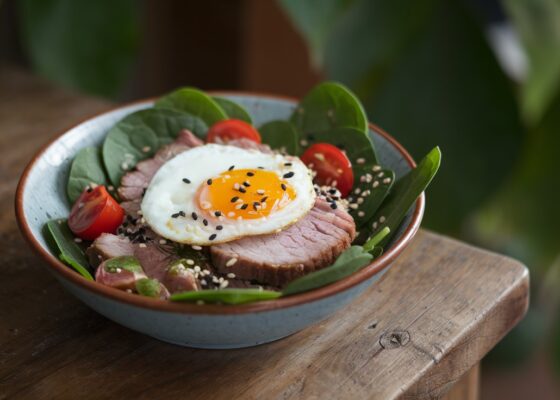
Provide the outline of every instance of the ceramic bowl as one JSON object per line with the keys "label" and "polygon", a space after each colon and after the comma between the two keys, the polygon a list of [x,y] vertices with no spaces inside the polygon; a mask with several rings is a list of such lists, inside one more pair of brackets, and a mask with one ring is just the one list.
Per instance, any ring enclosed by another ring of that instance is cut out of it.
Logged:
{"label": "ceramic bowl", "polygon": [[[409,212],[384,254],[362,270],[338,282],[309,292],[275,300],[235,306],[201,305],[162,301],[126,293],[85,279],[61,262],[50,250],[42,234],[42,228],[49,219],[68,217],[70,206],[65,194],[65,186],[71,161],[81,148],[100,144],[111,126],[128,114],[151,106],[154,101],[148,100],[120,107],[89,119],[65,132],[39,151],[26,168],[19,183],[16,199],[16,210],[19,226],[27,240],[43,259],[47,267],[67,290],[96,311],[117,323],[164,341],[185,346],[205,348],[236,348],[252,346],[283,338],[327,317],[344,306],[379,279],[398,255],[410,242],[420,225],[425,202],[423,194]],[[252,116],[257,127],[270,120],[289,118],[297,100],[282,97],[241,93],[219,93],[246,107]],[[413,159],[397,141],[372,123],[369,129],[382,164],[394,170],[398,178],[415,166]]]}

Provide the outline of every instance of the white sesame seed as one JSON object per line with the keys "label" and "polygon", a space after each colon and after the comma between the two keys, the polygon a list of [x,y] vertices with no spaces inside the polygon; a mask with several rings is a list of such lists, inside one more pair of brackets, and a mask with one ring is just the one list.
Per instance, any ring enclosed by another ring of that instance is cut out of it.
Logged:
{"label": "white sesame seed", "polygon": [[200,282],[202,286],[206,286],[207,284],[208,283],[204,280],[201,280]]}
{"label": "white sesame seed", "polygon": [[126,170],[128,170],[129,166],[126,162],[123,162],[121,165],[121,169]]}
{"label": "white sesame seed", "polygon": [[384,176],[384,172],[381,172],[377,174],[377,178],[378,177],[380,178]]}
{"label": "white sesame seed", "polygon": [[379,219],[379,221],[380,223],[384,223],[386,220],[385,216],[381,216]]}
{"label": "white sesame seed", "polygon": [[358,158],[356,161],[357,164],[363,164],[365,163],[365,159],[363,158]]}
{"label": "white sesame seed", "polygon": [[229,285],[229,281],[225,280],[220,283],[220,287],[221,289],[225,288]]}
{"label": "white sesame seed", "polygon": [[121,268],[117,268],[115,269],[116,273],[118,273],[122,272],[122,269]]}
{"label": "white sesame seed", "polygon": [[360,188],[356,188],[354,191],[355,194],[359,194],[361,191],[361,189]]}
{"label": "white sesame seed", "polygon": [[132,289],[126,289],[127,294],[128,293],[132,293]]}
{"label": "white sesame seed", "polygon": [[320,161],[323,162],[325,161],[325,157],[324,154],[320,153],[315,153],[314,156],[316,158]]}
{"label": "white sesame seed", "polygon": [[384,177],[383,182],[384,184],[388,184],[391,183],[391,178],[389,177],[385,178]]}
{"label": "white sesame seed", "polygon": [[142,151],[146,153],[150,151],[151,149],[151,147],[149,146],[144,146],[142,149]]}
{"label": "white sesame seed", "polygon": [[198,273],[202,272],[201,271],[200,265],[199,267],[198,265],[194,267],[194,271]]}
{"label": "white sesame seed", "polygon": [[257,194],[262,195],[265,193],[265,190],[261,189],[258,189],[257,192]]}
{"label": "white sesame seed", "polygon": [[378,225],[377,221],[376,223],[375,221],[372,225],[372,227],[374,230],[377,229]]}
{"label": "white sesame seed", "polygon": [[228,273],[227,276],[228,278],[233,279],[237,276],[233,273]]}
{"label": "white sesame seed", "polygon": [[145,243],[140,243],[139,246],[141,248],[146,248],[147,247]]}
{"label": "white sesame seed", "polygon": [[358,217],[363,217],[365,216],[365,212],[363,211],[359,211],[358,213]]}
{"label": "white sesame seed", "polygon": [[74,241],[77,243],[81,243],[82,241],[82,239],[77,237],[73,239],[75,240]]}
{"label": "white sesame seed", "polygon": [[362,197],[360,197],[356,200],[358,204],[362,204],[364,202],[364,198]]}
{"label": "white sesame seed", "polygon": [[376,172],[381,170],[382,169],[381,166],[377,165],[375,165],[372,167],[372,171]]}
{"label": "white sesame seed", "polygon": [[202,201],[201,203],[201,207],[206,210],[207,209],[211,208],[211,203],[210,203],[206,201]]}
{"label": "white sesame seed", "polygon": [[196,264],[193,262],[195,261],[191,259],[187,259],[186,262],[187,265],[192,265]]}
{"label": "white sesame seed", "polygon": [[202,247],[197,245],[192,245],[194,246],[191,246],[193,250],[202,250]]}
{"label": "white sesame seed", "polygon": [[379,185],[379,180],[378,182],[377,180],[373,182],[372,186],[373,188],[377,188]]}
{"label": "white sesame seed", "polygon": [[230,218],[236,217],[234,216],[236,215],[235,212],[231,211],[229,212],[228,212],[227,216]]}
{"label": "white sesame seed", "polygon": [[159,241],[160,242],[158,243],[163,245],[167,243],[168,242],[164,239],[160,239]]}
{"label": "white sesame seed", "polygon": [[238,260],[237,258],[231,258],[227,261],[226,266],[226,267],[230,267],[234,265]]}
{"label": "white sesame seed", "polygon": [[354,203],[350,203],[352,204],[349,204],[349,207],[355,210],[356,209],[358,208],[358,204]]}
{"label": "white sesame seed", "polygon": [[308,141],[304,139],[303,138],[300,142],[300,145],[305,147],[306,146],[308,145]]}
{"label": "white sesame seed", "polygon": [[115,190],[114,186],[110,185],[106,188],[110,191],[114,191]]}

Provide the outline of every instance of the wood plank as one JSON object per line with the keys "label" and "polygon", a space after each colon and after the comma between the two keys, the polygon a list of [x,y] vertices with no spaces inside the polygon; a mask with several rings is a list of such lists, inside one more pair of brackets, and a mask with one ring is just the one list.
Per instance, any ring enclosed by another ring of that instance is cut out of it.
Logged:
{"label": "wood plank", "polygon": [[216,351],[182,348],[162,343],[119,326],[96,314],[64,292],[29,249],[17,231],[12,209],[13,191],[22,168],[37,148],[62,127],[107,107],[107,103],[54,89],[18,73],[0,68],[0,251],[3,257],[0,280],[0,399],[163,397],[216,398],[410,398],[437,398],[449,391],[523,316],[528,303],[528,276],[526,268],[517,262],[423,230],[380,282],[347,307],[324,322],[275,343],[244,350]]}

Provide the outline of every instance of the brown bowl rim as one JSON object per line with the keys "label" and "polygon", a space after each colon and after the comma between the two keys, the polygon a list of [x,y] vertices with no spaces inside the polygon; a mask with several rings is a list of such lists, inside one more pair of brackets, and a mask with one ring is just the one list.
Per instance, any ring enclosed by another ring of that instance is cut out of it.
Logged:
{"label": "brown bowl rim", "polygon": [[[23,203],[23,193],[26,186],[28,176],[43,153],[61,137],[70,130],[96,117],[138,104],[153,102],[153,98],[132,102],[112,108],[88,117],[64,130],[37,151],[22,173],[16,192],[15,203],[16,218],[20,229],[27,241],[32,247],[48,264],[53,272],[62,278],[92,293],[132,306],[167,312],[191,314],[230,315],[269,311],[287,308],[319,300],[346,290],[365,281],[389,266],[395,259],[408,245],[418,230],[420,226],[425,206],[425,196],[423,192],[416,201],[412,219],[404,233],[391,247],[387,252],[359,271],[345,278],[326,286],[311,291],[276,299],[239,305],[221,305],[207,304],[201,305],[158,300],[127,293],[87,280],[64,264],[40,245],[30,229],[25,217]],[[388,141],[397,149],[411,168],[417,167],[415,161],[399,142],[377,125],[369,122],[369,127]],[[211,95],[228,95],[266,98],[276,100],[282,100],[297,103],[298,99],[286,96],[244,91],[210,91]]]}

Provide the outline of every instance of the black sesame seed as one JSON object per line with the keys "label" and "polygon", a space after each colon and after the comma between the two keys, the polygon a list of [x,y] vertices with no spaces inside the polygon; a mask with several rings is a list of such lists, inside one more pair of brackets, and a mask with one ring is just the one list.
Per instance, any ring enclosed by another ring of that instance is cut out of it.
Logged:
{"label": "black sesame seed", "polygon": [[209,240],[211,240],[211,241],[215,239],[217,236],[216,234],[212,234],[209,236]]}
{"label": "black sesame seed", "polygon": [[262,170],[266,169],[264,167],[260,166],[259,166],[257,168]]}
{"label": "black sesame seed", "polygon": [[262,203],[266,202],[266,201],[268,198],[268,196],[263,197],[260,201]]}
{"label": "black sesame seed", "polygon": [[331,209],[335,209],[337,208],[337,204],[334,202],[330,204]]}
{"label": "black sesame seed", "polygon": [[217,217],[220,217],[222,215],[221,211],[215,211],[214,215]]}
{"label": "black sesame seed", "polygon": [[290,172],[289,172],[283,175],[283,179],[284,177],[285,179],[293,177],[296,174],[292,171]]}
{"label": "black sesame seed", "polygon": [[292,163],[284,163],[284,166],[292,166]]}
{"label": "black sesame seed", "polygon": [[208,226],[208,221],[205,219],[203,219],[203,224],[206,226]]}
{"label": "black sesame seed", "polygon": [[232,165],[228,168],[228,172],[229,171],[233,170],[235,166],[233,165]]}
{"label": "black sesame seed", "polygon": [[246,189],[244,187],[240,187],[238,190],[240,191],[238,192],[245,193],[246,193]]}
{"label": "black sesame seed", "polygon": [[328,190],[328,193],[331,194],[336,194],[337,192],[337,190],[333,188],[332,188]]}
{"label": "black sesame seed", "polygon": [[248,204],[243,204],[241,207],[242,210],[245,210],[248,206]]}
{"label": "black sesame seed", "polygon": [[238,196],[233,196],[235,197],[232,197],[230,201],[231,203],[235,203],[239,198]]}
{"label": "black sesame seed", "polygon": [[251,186],[249,182],[248,181],[244,181],[243,184],[243,186],[248,187],[250,187]]}
{"label": "black sesame seed", "polygon": [[253,208],[255,211],[259,209],[257,208],[261,205],[260,204],[259,202],[253,202],[253,205],[252,203]]}
{"label": "black sesame seed", "polygon": [[173,218],[178,218],[180,215],[180,213],[175,213],[170,216]]}
{"label": "black sesame seed", "polygon": [[190,184],[191,182],[188,178],[184,178],[181,180],[185,183]]}
{"label": "black sesame seed", "polygon": [[281,185],[282,190],[285,191],[286,191],[287,188],[285,184],[283,182]]}
{"label": "black sesame seed", "polygon": [[212,179],[208,179],[207,182],[208,185],[211,185],[212,183]]}
{"label": "black sesame seed", "polygon": [[217,227],[216,225],[216,230],[222,230],[223,228],[223,226],[222,225],[218,225]]}
{"label": "black sesame seed", "polygon": [[193,220],[197,220],[198,218],[198,214],[197,216],[196,212],[192,212],[192,213],[191,215]]}
{"label": "black sesame seed", "polygon": [[246,175],[250,177],[254,176],[255,174],[252,172],[247,172],[247,174]]}
{"label": "black sesame seed", "polygon": [[179,211],[178,214],[183,217],[187,216],[186,215],[184,211]]}
{"label": "black sesame seed", "polygon": [[87,192],[90,193],[94,190],[89,186],[87,188]]}

